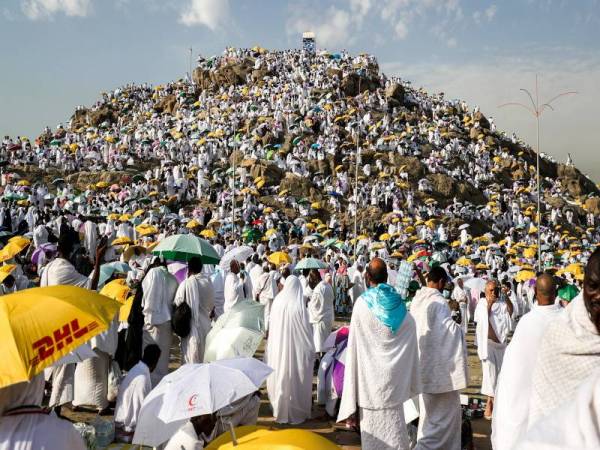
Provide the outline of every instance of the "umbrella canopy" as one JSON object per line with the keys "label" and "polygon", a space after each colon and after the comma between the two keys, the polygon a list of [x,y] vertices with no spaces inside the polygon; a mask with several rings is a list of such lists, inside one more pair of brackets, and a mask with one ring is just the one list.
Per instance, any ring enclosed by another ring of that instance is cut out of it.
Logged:
{"label": "umbrella canopy", "polygon": [[176,278],[179,283],[183,282],[187,276],[187,271],[188,267],[186,263],[178,262],[173,262],[168,264],[167,268],[169,272]]}
{"label": "umbrella canopy", "polygon": [[269,256],[267,260],[273,264],[278,265],[277,266],[285,264],[290,264],[292,261],[291,257],[287,253],[279,251],[280,252],[275,252],[270,255]]}
{"label": "umbrella canopy", "polygon": [[222,258],[219,265],[222,269],[227,270],[229,269],[232,260],[236,260],[239,262],[243,262],[247,260],[254,252],[253,248],[249,246],[243,245],[235,248],[227,252]]}
{"label": "umbrella canopy", "polygon": [[216,233],[214,230],[210,229],[205,229],[200,232],[200,235],[208,239],[214,238],[216,237]]}
{"label": "umbrella canopy", "polygon": [[237,444],[233,445],[231,433],[227,432],[223,434],[211,442],[206,448],[206,450],[306,450],[341,450],[341,447],[316,433],[307,430],[297,429],[272,430],[265,427],[255,426],[242,426],[234,429],[234,432]]}
{"label": "umbrella canopy", "polygon": [[14,270],[17,266],[14,264],[8,264],[0,266],[0,283],[4,282],[4,281]]}
{"label": "umbrella canopy", "polygon": [[313,258],[303,258],[295,267],[295,269],[299,270],[310,269],[324,269],[329,268],[327,264],[317,259]]}
{"label": "umbrella canopy", "polygon": [[487,283],[487,280],[480,278],[471,278],[464,283],[464,286],[470,289],[476,290],[480,292],[484,292],[486,283]]}
{"label": "umbrella canopy", "polygon": [[132,270],[130,266],[126,263],[118,261],[103,264],[100,268],[100,272],[98,286],[101,289],[105,284],[115,273],[119,273],[124,274]]}
{"label": "umbrella canopy", "polygon": [[139,415],[133,440],[134,444],[157,446],[165,442],[191,417],[212,413],[258,390],[272,370],[269,366],[253,358],[244,358],[205,364],[186,364],[163,378],[144,400]]}
{"label": "umbrella canopy", "polygon": [[252,356],[262,341],[264,328],[264,306],[254,301],[245,300],[237,303],[229,310],[219,317],[207,335],[204,358],[205,362],[215,361],[220,359],[243,356]]}
{"label": "umbrella canopy", "polygon": [[179,234],[170,236],[160,241],[152,252],[154,255],[162,256],[166,259],[180,261],[188,261],[195,256],[199,256],[204,264],[219,264],[220,258],[216,251],[209,242],[194,235],[188,234]]}
{"label": "umbrella canopy", "polygon": [[0,250],[0,262],[6,261],[14,257],[20,253],[30,244],[31,240],[17,236],[10,239],[6,246]]}
{"label": "umbrella canopy", "polygon": [[0,387],[29,380],[50,365],[85,342],[108,328],[119,307],[119,303],[93,291],[72,286],[51,286],[53,287],[35,288],[0,297],[0,359],[3,363],[0,373]]}
{"label": "umbrella canopy", "polygon": [[562,299],[569,302],[575,298],[579,293],[579,291],[576,286],[572,285],[573,284],[568,284],[568,285],[558,290],[558,296]]}

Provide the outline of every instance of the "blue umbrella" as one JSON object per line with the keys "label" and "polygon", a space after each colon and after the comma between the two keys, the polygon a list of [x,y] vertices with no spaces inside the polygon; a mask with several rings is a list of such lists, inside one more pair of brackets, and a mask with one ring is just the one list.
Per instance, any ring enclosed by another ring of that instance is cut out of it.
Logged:
{"label": "blue umbrella", "polygon": [[128,264],[118,261],[104,264],[100,267],[100,272],[98,286],[99,289],[103,287],[106,282],[116,273],[126,273],[132,270]]}

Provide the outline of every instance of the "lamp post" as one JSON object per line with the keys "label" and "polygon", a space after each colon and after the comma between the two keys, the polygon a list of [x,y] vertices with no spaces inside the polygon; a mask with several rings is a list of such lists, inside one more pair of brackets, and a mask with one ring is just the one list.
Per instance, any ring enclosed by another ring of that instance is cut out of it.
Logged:
{"label": "lamp post", "polygon": [[[358,117],[357,126],[357,139],[355,155],[355,186],[354,193],[355,201],[354,224],[354,252],[353,250],[355,261],[357,257],[356,253],[358,240],[357,228],[358,206],[358,162],[360,147],[360,114],[359,109],[357,104],[357,113]],[[358,96],[360,96],[361,73],[359,69],[358,73],[359,75],[358,86]]]}
{"label": "lamp post", "polygon": [[518,106],[524,108],[535,117],[536,121],[536,174],[537,196],[537,214],[536,218],[537,230],[537,261],[538,271],[541,271],[541,194],[540,171],[540,117],[546,108],[553,110],[552,103],[559,98],[567,95],[578,94],[574,91],[564,92],[556,95],[546,102],[540,105],[539,100],[539,91],[538,76],[536,73],[535,82],[535,100],[531,93],[527,89],[521,88],[520,90],[527,94],[531,103],[531,107],[525,104],[517,102],[512,102],[499,105],[499,109],[506,106]]}

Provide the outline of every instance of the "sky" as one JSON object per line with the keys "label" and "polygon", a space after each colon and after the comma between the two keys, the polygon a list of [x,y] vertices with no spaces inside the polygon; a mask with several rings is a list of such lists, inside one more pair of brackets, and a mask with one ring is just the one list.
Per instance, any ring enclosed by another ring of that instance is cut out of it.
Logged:
{"label": "sky", "polygon": [[520,87],[535,93],[535,78],[538,74],[540,105],[562,92],[574,91],[578,94],[559,98],[541,115],[541,150],[563,162],[569,152],[578,168],[600,182],[600,146],[597,134],[600,106],[600,0],[191,0],[1,0],[0,5],[0,135],[36,137],[45,125],[53,127],[68,120],[77,105],[90,105],[104,92],[130,82],[160,83],[183,77],[188,69],[190,46],[195,56],[219,54],[226,46],[250,47],[256,45],[276,49],[299,47],[302,31],[315,31],[318,48],[376,55],[383,73],[399,76],[433,93],[444,92],[447,98],[466,100],[472,106],[478,105],[485,114],[493,117],[499,129],[516,134],[534,147],[536,135],[535,118],[522,107],[498,107],[507,102],[530,102]]}

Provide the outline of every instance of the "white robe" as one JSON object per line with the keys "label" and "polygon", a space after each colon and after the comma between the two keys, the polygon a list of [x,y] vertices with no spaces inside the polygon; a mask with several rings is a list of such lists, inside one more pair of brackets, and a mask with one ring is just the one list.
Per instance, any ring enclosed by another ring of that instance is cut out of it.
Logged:
{"label": "white robe", "polygon": [[300,424],[311,416],[312,394],[312,381],[314,358],[314,348],[312,336],[312,331],[304,301],[301,284],[298,278],[292,275],[287,278],[283,289],[274,300],[270,320],[270,332],[265,355],[265,362],[275,370],[267,379],[267,391],[273,410],[275,420],[280,423]]}
{"label": "white robe", "polygon": [[595,370],[593,374],[580,384],[575,393],[569,399],[536,423],[527,433],[514,448],[518,450],[591,450],[600,448],[600,430],[598,426],[598,418],[600,414],[600,370]]}
{"label": "white robe", "polygon": [[308,306],[309,320],[313,327],[313,339],[316,353],[321,353],[327,350],[324,346],[325,341],[330,334],[334,320],[334,295],[333,290],[330,284],[321,281],[312,292]]}
{"label": "white robe", "polygon": [[549,324],[565,311],[558,305],[540,306],[536,304],[531,311],[522,317],[517,326],[512,339],[506,350],[503,363],[503,367],[499,377],[494,404],[492,427],[492,441],[495,450],[511,450],[526,431],[529,411],[529,402],[531,395],[531,389],[532,375],[543,334]]}
{"label": "white robe", "polygon": [[170,319],[173,300],[178,286],[177,280],[163,267],[157,267],[150,270],[142,282],[143,293],[142,306],[144,317],[143,348],[151,344],[157,344],[162,351],[156,368],[152,374],[153,387],[168,373],[169,358],[172,336]]}
{"label": "white robe", "polygon": [[140,361],[134,366],[130,370],[120,384],[116,403],[114,419],[115,424],[127,432],[133,432],[136,426],[139,413],[143,402],[145,398],[152,389],[152,385],[149,368],[144,362]]}
{"label": "white robe", "polygon": [[258,278],[257,283],[252,286],[255,286],[254,292],[258,295],[260,304],[264,305],[264,315],[265,331],[269,330],[268,329],[270,313],[273,301],[277,294],[277,283],[275,279],[275,272],[267,272],[269,273],[264,273]]}
{"label": "white robe", "polygon": [[579,384],[595,370],[600,367],[600,359],[598,355],[600,347],[600,335],[591,320],[585,306],[582,294],[571,301],[564,314],[548,326],[543,336],[532,379],[532,391],[528,424],[529,428],[540,418],[548,414],[555,408],[572,398]]}
{"label": "white robe", "polygon": [[420,392],[420,379],[415,321],[408,313],[394,335],[389,328],[381,323],[370,310],[363,298],[359,297],[355,302],[351,318],[348,345],[346,350],[343,392],[337,421],[342,421],[357,411],[360,419],[362,448],[366,450],[379,449],[408,449],[409,442],[403,414],[404,402]]}
{"label": "white robe", "polygon": [[180,284],[175,295],[174,303],[176,307],[185,302],[190,306],[191,312],[191,323],[190,334],[181,340],[181,351],[183,359],[183,363],[202,363],[204,358],[205,340],[211,326],[210,314],[214,307],[214,290],[212,286],[212,282],[203,274],[197,274],[187,278]]}
{"label": "white robe", "polygon": [[38,375],[28,382],[13,385],[0,389],[0,418],[0,450],[28,450],[51,449],[85,450],[86,446],[79,434],[70,422],[60,419],[55,416],[37,412],[27,413],[23,410],[21,414],[13,415],[15,409],[24,406],[39,406],[42,402],[44,386],[44,376]]}
{"label": "white robe", "polygon": [[245,298],[244,289],[244,282],[239,275],[230,272],[225,276],[224,287],[224,312],[226,312],[238,302]]}
{"label": "white robe", "polygon": [[94,259],[96,254],[98,233],[98,229],[97,225],[93,222],[88,220],[84,224],[83,232],[84,234],[84,240],[83,244],[90,258]]}
{"label": "white robe", "polygon": [[451,312],[445,299],[438,290],[424,286],[416,294],[411,304],[410,314],[415,318],[419,353],[422,393],[420,401],[421,417],[419,423],[417,449],[460,449],[460,435],[462,412],[460,403],[459,390],[467,387],[467,350],[463,329],[451,318]]}

